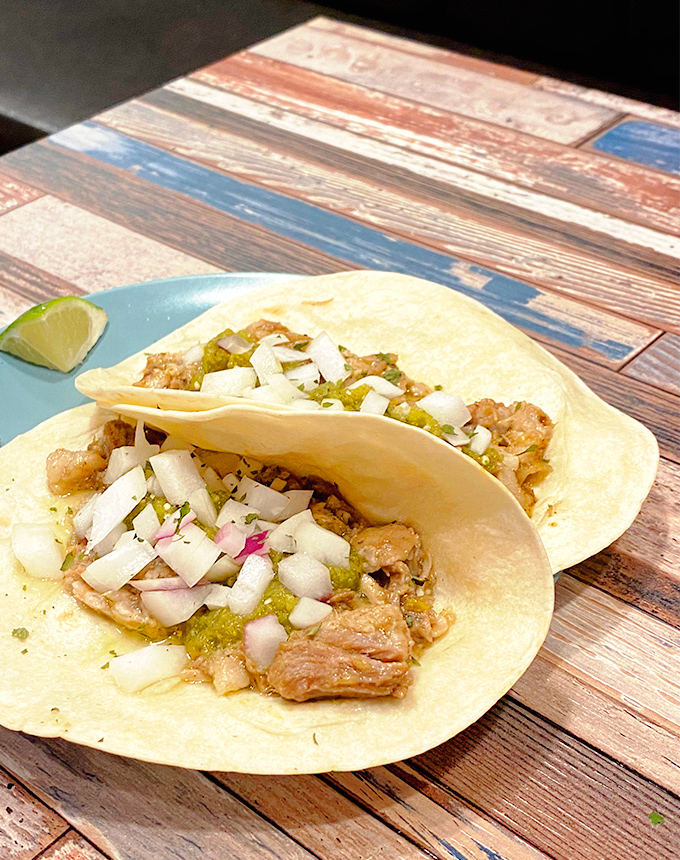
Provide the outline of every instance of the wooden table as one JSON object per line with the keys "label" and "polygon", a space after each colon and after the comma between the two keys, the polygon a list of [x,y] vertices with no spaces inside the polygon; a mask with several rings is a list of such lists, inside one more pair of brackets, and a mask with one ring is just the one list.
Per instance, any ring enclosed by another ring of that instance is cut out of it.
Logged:
{"label": "wooden table", "polygon": [[0,729],[0,857],[59,860],[201,858],[457,858],[461,860],[566,860],[675,857],[680,841],[680,635],[680,536],[677,494],[680,483],[680,292],[677,281],[680,117],[669,111],[324,19],[316,19],[0,160],[0,324],[38,301],[166,276],[215,271],[270,271],[317,274],[355,268],[393,269],[425,277],[477,297],[546,345],[604,398],[648,425],[659,438],[662,456],[658,479],[636,522],[612,547],[560,576],[556,612],[545,646],[525,676],[485,717],[453,740],[413,760],[364,772],[275,778],[223,773],[206,774],[140,763],[56,740],[41,740]]}

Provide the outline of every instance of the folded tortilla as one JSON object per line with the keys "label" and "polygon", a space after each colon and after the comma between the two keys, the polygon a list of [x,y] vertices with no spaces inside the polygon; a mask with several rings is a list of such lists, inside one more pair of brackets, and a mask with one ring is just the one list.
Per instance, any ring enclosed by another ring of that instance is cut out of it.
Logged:
{"label": "folded tortilla", "polygon": [[[526,400],[542,408],[557,426],[547,453],[554,472],[536,489],[537,503],[531,517],[544,541],[554,572],[570,567],[608,546],[632,524],[655,478],[659,455],[656,439],[645,426],[599,399],[576,375],[535,342],[482,305],[443,286],[401,274],[360,271],[295,280],[248,293],[221,304],[136,355],[110,368],[90,370],[76,379],[77,388],[102,403],[126,403],[183,411],[196,411],[228,404],[244,404],[244,398],[227,398],[195,392],[137,388],[131,384],[142,376],[147,353],[185,350],[198,343],[203,343],[228,327],[237,330],[262,317],[280,321],[293,330],[314,336],[322,330],[357,354],[397,352],[400,367],[410,378],[459,394],[468,403],[487,397],[506,404]],[[291,409],[250,400],[265,412]],[[366,420],[364,415],[351,413],[352,422]],[[411,428],[416,437],[427,431]]]}
{"label": "folded tortilla", "polygon": [[[341,412],[321,426],[311,414],[272,413],[242,405],[216,418],[200,414],[190,426],[181,414],[173,430],[195,443],[219,450],[236,450],[303,474],[316,474],[336,483],[349,502],[375,523],[401,519],[419,532],[437,570],[436,607],[451,606],[457,619],[449,631],[425,651],[404,700],[330,700],[297,704],[249,690],[218,697],[211,685],[167,681],[136,694],[122,693],[106,668],[112,651],[121,654],[140,646],[144,640],[82,607],[56,583],[26,576],[10,552],[11,523],[59,520],[71,499],[51,497],[45,481],[45,458],[56,446],[81,450],[110,415],[91,404],[56,416],[0,449],[0,492],[4,501],[0,523],[0,722],[8,728],[46,737],[59,737],[121,755],[189,768],[274,774],[358,769],[410,757],[447,740],[477,719],[509,689],[530,663],[546,635],[553,607],[553,582],[547,556],[534,527],[510,494],[475,463],[426,434],[414,434],[399,422],[365,421],[347,430],[351,416]],[[11,634],[22,627],[29,633],[24,639]]]}

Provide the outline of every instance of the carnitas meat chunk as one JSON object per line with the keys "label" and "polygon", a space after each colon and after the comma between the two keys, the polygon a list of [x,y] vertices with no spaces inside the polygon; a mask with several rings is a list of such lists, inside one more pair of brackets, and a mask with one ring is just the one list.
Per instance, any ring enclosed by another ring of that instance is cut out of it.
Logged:
{"label": "carnitas meat chunk", "polygon": [[113,419],[105,424],[101,435],[91,443],[86,450],[72,451],[63,448],[57,449],[48,455],[46,463],[47,480],[49,489],[57,495],[66,495],[84,490],[100,488],[103,475],[107,467],[110,455],[114,448],[133,444],[135,431],[132,426],[119,419]]}
{"label": "carnitas meat chunk", "polygon": [[340,697],[346,698],[357,697],[365,698],[389,696],[404,697],[410,683],[410,662],[412,643],[408,628],[398,608],[391,604],[367,606],[331,615],[321,625],[313,638],[303,633],[294,634],[278,648],[276,657],[267,671],[267,680],[272,689],[284,698],[300,702],[312,699]]}

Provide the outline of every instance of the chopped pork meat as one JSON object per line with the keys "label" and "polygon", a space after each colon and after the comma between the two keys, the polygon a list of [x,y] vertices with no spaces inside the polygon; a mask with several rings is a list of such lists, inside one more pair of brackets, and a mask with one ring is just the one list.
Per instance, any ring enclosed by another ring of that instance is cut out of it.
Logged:
{"label": "chopped pork meat", "polygon": [[117,447],[134,444],[134,427],[120,420],[111,420],[104,425],[102,435],[91,443],[86,450],[72,451],[60,448],[49,454],[46,463],[47,480],[50,491],[58,495],[64,495],[85,490],[99,489],[112,450]]}
{"label": "chopped pork meat", "polygon": [[267,681],[275,691],[284,698],[300,702],[318,698],[404,696],[410,683],[411,640],[408,628],[398,608],[388,605],[375,605],[333,614],[323,623],[314,638],[296,633],[280,645],[275,658],[266,673]]}
{"label": "chopped pork meat", "polygon": [[188,390],[191,385],[191,381],[199,366],[199,363],[185,363],[182,353],[156,353],[148,356],[147,361],[142,378],[133,385],[140,387]]}
{"label": "chopped pork meat", "polygon": [[536,500],[534,489],[552,470],[544,455],[554,429],[554,424],[543,410],[533,404],[521,401],[506,405],[486,398],[469,405],[473,423],[486,427],[492,434],[490,446],[502,455],[502,461],[494,474],[515,496],[530,516]]}

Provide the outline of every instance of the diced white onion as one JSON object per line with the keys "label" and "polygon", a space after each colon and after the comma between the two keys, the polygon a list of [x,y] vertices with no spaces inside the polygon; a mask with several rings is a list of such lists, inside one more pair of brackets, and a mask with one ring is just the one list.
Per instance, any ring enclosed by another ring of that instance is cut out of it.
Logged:
{"label": "diced white onion", "polygon": [[230,334],[232,335],[227,335],[217,341],[217,345],[231,354],[242,354],[249,351],[253,346],[253,344],[238,334]]}
{"label": "diced white onion", "polygon": [[149,542],[153,540],[156,536],[160,527],[160,522],[153,505],[147,504],[143,510],[132,520],[133,529],[138,536]]}
{"label": "diced white onion", "polygon": [[159,540],[156,545],[157,554],[191,587],[196,584],[208,571],[220,555],[220,550],[208,536],[199,528],[192,523],[187,523],[176,536]]}
{"label": "diced white onion", "polygon": [[151,474],[147,479],[146,484],[147,492],[158,497],[162,496],[163,492],[160,483],[154,474]]}
{"label": "diced white onion", "polygon": [[59,580],[63,578],[61,567],[63,560],[63,551],[61,545],[56,542],[56,538],[52,526],[48,523],[16,523],[12,526],[11,537],[11,544],[13,553],[29,575],[39,578]]}
{"label": "diced white onion", "polygon": [[384,415],[386,410],[389,405],[389,398],[378,393],[374,390],[369,390],[365,396],[361,404],[359,411],[366,414]]}
{"label": "diced white onion", "polygon": [[177,532],[187,524],[196,520],[196,515],[194,511],[190,510],[186,515],[182,516],[179,509],[173,512],[165,518],[154,538],[156,541],[174,536]]}
{"label": "diced white onion", "polygon": [[156,551],[148,542],[142,539],[132,539],[120,544],[109,553],[98,558],[85,568],[81,575],[88,584],[100,593],[117,590],[122,587],[156,557]]}
{"label": "diced white onion", "polygon": [[205,579],[211,582],[220,582],[231,577],[235,573],[239,570],[239,565],[232,560],[228,555],[223,555],[214,563],[205,575]]}
{"label": "diced white onion", "polygon": [[281,364],[267,344],[260,342],[250,359],[251,364],[257,375],[259,381],[262,386],[269,382],[269,377],[274,374],[282,374],[282,369]]}
{"label": "diced white onion", "polygon": [[246,533],[242,530],[233,522],[226,522],[218,531],[214,539],[215,544],[225,553],[233,559],[241,553],[244,549],[247,537]]}
{"label": "diced white onion", "polygon": [[303,522],[295,531],[295,543],[298,551],[307,553],[326,565],[349,567],[350,544],[340,536],[323,528],[314,522]]}
{"label": "diced white onion", "polygon": [[141,466],[136,466],[113,483],[100,495],[96,499],[93,512],[93,522],[90,534],[90,541],[92,545],[98,545],[114,527],[121,522],[146,495],[146,480]]}
{"label": "diced white onion", "polygon": [[273,660],[280,644],[287,639],[287,634],[275,615],[271,614],[254,620],[247,623],[244,628],[244,648],[246,655],[259,672],[266,670]]}
{"label": "diced white onion", "polygon": [[229,596],[231,592],[231,588],[228,586],[217,584],[212,584],[203,603],[210,609],[226,608],[228,605]]}
{"label": "diced white onion", "polygon": [[462,399],[457,395],[449,394],[443,391],[434,391],[417,401],[417,406],[425,411],[435,419],[440,425],[450,425],[456,427],[464,426],[470,419],[471,415]]}
{"label": "diced white onion", "polygon": [[108,465],[103,477],[103,483],[108,486],[135,466],[140,465],[135,448],[134,446],[121,446],[112,450],[109,459]]}
{"label": "diced white onion", "polygon": [[206,486],[193,491],[187,498],[192,510],[196,512],[197,518],[203,523],[209,526],[214,526],[216,522],[216,514],[215,507],[206,488]]}
{"label": "diced white onion", "polygon": [[246,505],[258,511],[261,517],[268,520],[277,520],[289,503],[289,498],[280,493],[246,476],[241,479],[235,494],[236,498],[243,501]]}
{"label": "diced white onion", "polygon": [[202,586],[198,585],[192,588],[188,588],[168,590],[142,591],[141,600],[151,615],[163,625],[169,627],[180,623],[189,619],[202,605],[212,586],[208,585]]}
{"label": "diced white onion", "polygon": [[183,449],[191,451],[194,446],[190,443],[176,435],[169,434],[160,446],[160,452],[163,453],[172,450],[181,450]]}
{"label": "diced white onion", "polygon": [[321,406],[323,410],[330,411],[344,411],[344,406],[341,400],[334,398],[327,398],[321,401]]}
{"label": "diced white onion", "polygon": [[332,586],[328,567],[310,555],[304,552],[297,552],[280,560],[278,567],[278,577],[281,583],[298,597],[306,597],[318,599],[330,596],[332,592]]}
{"label": "diced white onion", "polygon": [[475,426],[473,434],[469,441],[470,450],[481,456],[487,449],[491,441],[492,435],[489,429],[481,425]]}
{"label": "diced white onion", "polygon": [[258,344],[267,346],[271,348],[289,343],[288,339],[283,332],[274,332],[259,339]]}
{"label": "diced white onion", "polygon": [[203,377],[200,390],[204,392],[219,395],[241,397],[251,390],[257,383],[257,374],[251,367],[235,367],[228,369],[207,373]]}
{"label": "diced white onion", "polygon": [[329,604],[307,597],[302,597],[291,612],[289,616],[289,621],[294,627],[303,628],[320,623],[326,617],[333,611]]}
{"label": "diced white onion", "polygon": [[310,357],[326,381],[334,383],[346,379],[351,373],[351,369],[347,370],[345,359],[337,346],[327,332],[323,331],[310,342],[305,351],[306,355]]}
{"label": "diced white onion", "polygon": [[187,364],[193,364],[201,362],[204,354],[205,347],[201,344],[196,344],[188,349],[182,356],[183,361]]}
{"label": "diced white onion", "polygon": [[320,372],[314,363],[310,362],[306,364],[291,368],[284,373],[284,376],[293,384],[298,387],[302,384],[304,391],[309,391],[317,387],[320,382]]}
{"label": "diced white onion", "polygon": [[138,421],[135,430],[135,434],[134,447],[139,465],[144,466],[151,456],[159,453],[160,446],[156,444],[152,444],[148,442],[144,429],[144,422]]}
{"label": "diced white onion", "polygon": [[198,467],[199,473],[205,482],[208,489],[215,491],[224,491],[225,488],[223,483],[217,472],[210,466],[199,464]]}
{"label": "diced white onion", "polygon": [[239,479],[235,474],[229,473],[222,478],[222,482],[223,486],[227,491],[231,493],[235,490],[239,483]]}
{"label": "diced white onion", "polygon": [[112,658],[109,662],[109,666],[111,674],[120,689],[127,693],[139,691],[158,681],[173,677],[178,676],[190,660],[183,646],[173,645],[154,644],[127,654]]}
{"label": "diced white onion", "polygon": [[182,504],[195,489],[205,488],[205,482],[198,471],[195,461],[188,450],[171,450],[152,456],[149,460],[154,472],[160,483],[165,498],[172,504]]}
{"label": "diced white onion", "polygon": [[[216,525],[218,529],[229,522],[234,523],[247,535],[252,534],[256,528],[253,515],[259,516],[259,510],[255,508],[236,501],[230,498],[221,508],[216,520]],[[246,523],[247,516],[251,521]]]}
{"label": "diced white onion", "polygon": [[404,394],[403,389],[389,381],[383,377],[374,375],[364,377],[349,385],[347,389],[352,390],[362,386],[367,385],[379,394],[389,399]]}
{"label": "diced white onion", "polygon": [[295,385],[282,373],[280,374],[272,374],[269,378],[268,384],[278,395],[284,402],[288,404],[296,400],[304,399],[308,396]]}
{"label": "diced white onion", "polygon": [[[125,536],[128,531],[125,524],[122,522],[116,525],[98,544],[94,545],[88,541],[87,551],[92,553],[98,557],[106,555],[114,549],[120,540]],[[131,536],[134,533],[130,532]]]}
{"label": "diced white onion", "polygon": [[98,498],[97,494],[92,494],[78,511],[74,514],[73,519],[74,531],[79,538],[88,537],[91,530],[95,505]]}
{"label": "diced white onion", "polygon": [[442,434],[442,439],[453,446],[458,446],[467,445],[470,440],[468,434],[460,428],[454,427],[454,433],[450,434],[446,433]]}
{"label": "diced white onion", "polygon": [[305,400],[297,400],[292,402],[289,406],[300,411],[317,411],[323,408],[322,407],[321,404],[311,399]]}
{"label": "diced white onion", "polygon": [[187,585],[181,577],[176,576],[170,577],[158,577],[150,579],[132,579],[128,584],[140,591],[160,591],[182,589],[187,590]]}
{"label": "diced white onion", "polygon": [[268,556],[250,555],[246,559],[232,588],[229,597],[229,607],[235,614],[248,615],[253,612],[274,576],[273,565]]}
{"label": "diced white onion", "polygon": [[278,360],[283,363],[286,362],[307,362],[311,361],[310,357],[306,355],[300,350],[296,350],[289,346],[279,345],[272,346],[272,351]]}
{"label": "diced white onion", "polygon": [[268,384],[264,384],[249,391],[247,396],[251,399],[262,402],[273,403],[280,405],[287,405],[286,399],[272,386]]}
{"label": "diced white onion", "polygon": [[308,508],[313,494],[313,490],[289,490],[282,493],[288,500],[285,508],[279,515],[279,520],[284,521],[295,515],[304,511]]}
{"label": "diced white onion", "polygon": [[310,510],[306,509],[292,516],[283,522],[268,534],[266,544],[268,548],[281,552],[286,552],[290,553],[296,551],[296,545],[295,536],[299,528],[305,523],[314,523],[314,519]]}

